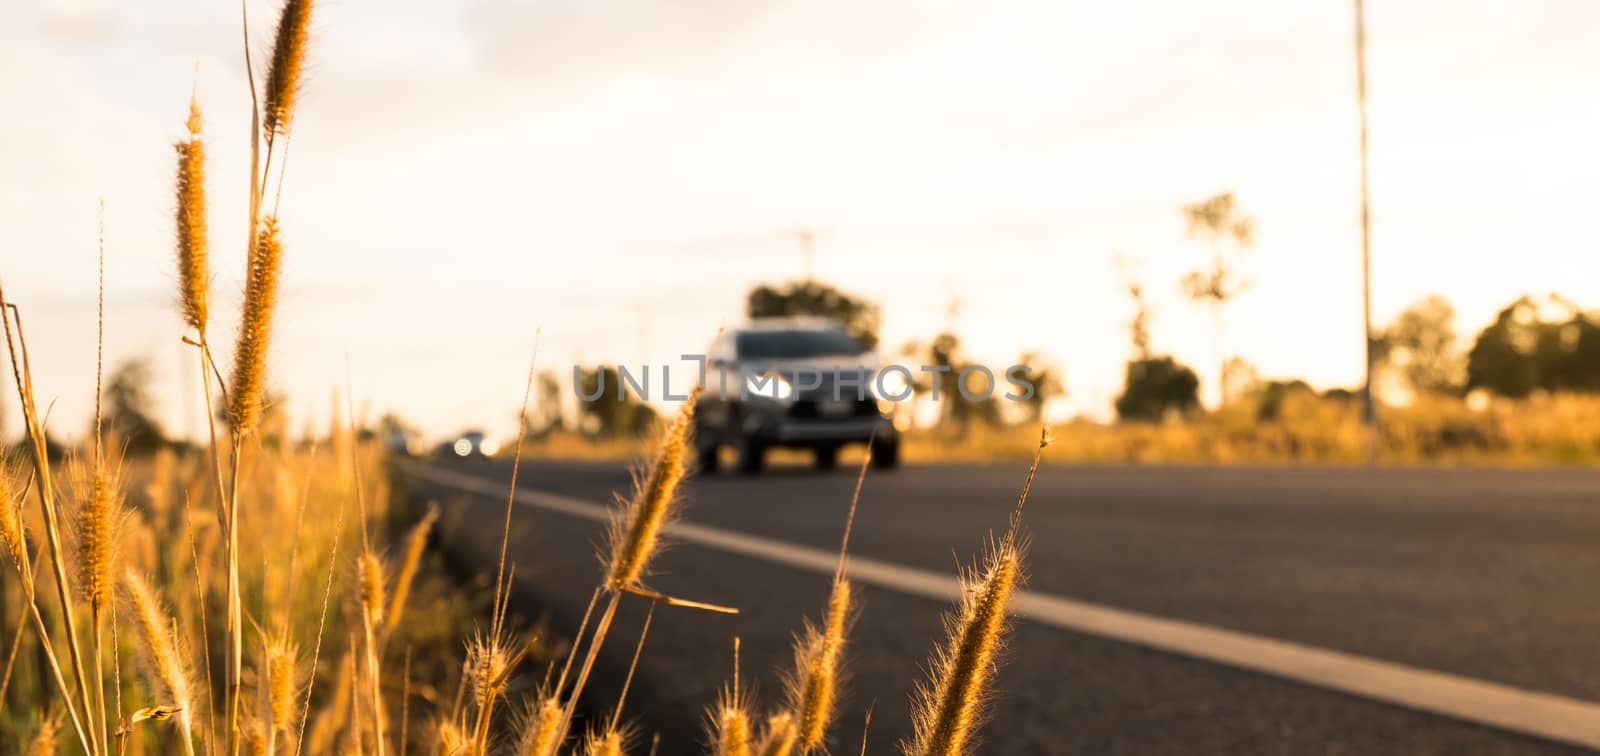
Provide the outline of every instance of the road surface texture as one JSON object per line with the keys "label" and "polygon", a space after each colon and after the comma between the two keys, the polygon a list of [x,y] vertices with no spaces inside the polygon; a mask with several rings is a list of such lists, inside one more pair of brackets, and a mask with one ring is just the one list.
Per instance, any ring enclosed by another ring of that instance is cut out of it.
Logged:
{"label": "road surface texture", "polygon": [[[1600,472],[1575,470],[1464,470],[1046,465],[1040,470],[1027,509],[1029,591],[1421,669],[1571,700],[1600,701]],[[982,751],[997,754],[1519,754],[1585,752],[1576,747],[1347,693],[1023,618],[1015,627]],[[733,637],[741,637],[743,681],[769,706],[782,698],[777,670],[789,664],[791,633],[824,608],[829,579],[821,571],[695,543],[680,543],[658,557],[649,585],[665,593],[740,607],[737,617],[676,608],[658,609],[625,710],[643,734],[661,733],[663,756],[702,752],[704,709],[731,674]],[[989,535],[1003,531],[1027,467],[1013,464],[910,465],[867,475],[850,550],[853,557],[945,575],[972,561]],[[859,751],[866,711],[873,710],[866,751],[888,755],[909,731],[908,696],[937,640],[948,602],[885,585],[866,586],[849,647],[849,695],[834,729],[834,753]],[[856,473],[844,465],[832,474],[781,466],[758,478],[724,474],[691,479],[685,488],[687,524],[836,552]],[[605,527],[592,518],[518,503],[510,554],[517,567],[517,605],[567,637],[574,632],[600,573],[596,555]],[[508,463],[448,461],[421,468],[411,493],[446,508],[441,541],[459,562],[493,571],[510,472]],[[602,505],[631,487],[628,467],[613,463],[524,461],[518,487]],[[647,606],[628,597],[590,685],[589,707],[608,710],[627,666]]]}

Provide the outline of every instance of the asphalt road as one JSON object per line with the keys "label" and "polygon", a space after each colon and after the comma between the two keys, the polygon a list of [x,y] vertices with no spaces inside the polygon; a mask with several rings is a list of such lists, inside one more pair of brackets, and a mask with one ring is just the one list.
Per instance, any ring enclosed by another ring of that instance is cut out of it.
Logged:
{"label": "asphalt road", "polygon": [[[1027,511],[1029,590],[1585,700],[1600,698],[1600,500],[1600,472],[1573,470],[1408,470],[1079,466],[1041,468]],[[1565,746],[1024,620],[1017,625],[982,751],[1001,754],[1518,754],[1578,752]],[[678,609],[658,611],[626,708],[643,732],[662,734],[661,755],[701,752],[703,710],[730,675],[732,637],[742,638],[744,679],[770,704],[780,698],[777,671],[790,661],[790,634],[824,606],[828,580],[817,573],[695,545],[679,545],[660,556],[651,585],[665,592],[740,607],[735,617]],[[1002,531],[1024,476],[1024,464],[914,466],[868,476],[851,544],[852,555],[946,574],[971,561],[990,532]],[[838,754],[859,750],[866,709],[874,710],[866,751],[887,754],[909,731],[907,697],[940,633],[944,602],[870,586],[851,640],[849,697],[835,731]],[[688,522],[825,550],[836,550],[855,473],[780,467],[759,478],[723,475],[694,479],[686,487]],[[557,632],[573,633],[600,571],[595,555],[604,526],[572,515],[518,506],[513,528],[519,606],[548,616]],[[446,505],[445,545],[463,561],[493,565],[504,501],[423,481],[413,493]],[[524,462],[519,486],[600,503],[629,488],[629,469],[616,463]],[[621,682],[645,608],[641,601],[626,603],[591,688],[602,708]],[[439,468],[505,483],[509,465],[457,462]]]}

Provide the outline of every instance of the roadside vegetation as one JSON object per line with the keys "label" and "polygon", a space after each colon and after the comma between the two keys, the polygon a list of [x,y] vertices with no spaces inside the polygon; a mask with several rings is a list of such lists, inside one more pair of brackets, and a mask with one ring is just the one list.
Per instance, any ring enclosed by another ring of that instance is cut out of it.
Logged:
{"label": "roadside vegetation", "polygon": [[[216,412],[205,447],[174,453],[140,411],[142,384],[136,366],[98,383],[94,431],[84,444],[69,448],[50,442],[29,356],[23,311],[0,285],[5,343],[26,439],[0,470],[0,539],[4,544],[0,751],[25,753],[144,754],[614,754],[655,752],[649,733],[630,729],[628,711],[649,707],[618,692],[585,689],[602,648],[632,643],[636,660],[645,639],[609,639],[612,619],[622,597],[716,612],[738,611],[689,597],[663,595],[649,587],[650,566],[677,511],[691,453],[692,404],[655,428],[635,490],[619,499],[589,613],[577,628],[549,630],[520,621],[509,608],[517,565],[506,560],[512,501],[509,492],[495,573],[463,590],[445,586],[426,549],[436,515],[397,506],[380,446],[362,442],[351,401],[322,438],[294,440],[276,417],[266,388],[282,261],[294,255],[277,212],[313,11],[311,0],[286,0],[253,99],[244,301],[229,365],[214,358],[210,314],[212,257],[203,109],[192,103],[176,153],[175,228],[177,298],[197,373]],[[931,656],[928,677],[909,706],[916,734],[898,748],[914,756],[969,754],[976,748],[1014,597],[1025,575],[1021,515],[1046,437],[1042,435],[1003,537],[988,540]],[[852,624],[855,591],[847,569],[851,503],[828,601],[798,635],[783,697],[758,703],[735,670],[723,698],[707,702],[708,743],[721,756],[804,754],[858,749],[831,737]],[[508,701],[513,679],[543,680],[532,695]],[[596,700],[615,702],[605,711],[579,711]]]}

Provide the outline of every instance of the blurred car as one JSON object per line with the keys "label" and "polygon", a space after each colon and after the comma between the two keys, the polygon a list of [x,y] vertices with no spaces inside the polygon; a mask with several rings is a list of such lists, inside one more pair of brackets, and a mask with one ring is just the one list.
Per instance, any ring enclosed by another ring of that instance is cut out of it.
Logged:
{"label": "blurred car", "polygon": [[386,451],[392,455],[401,457],[418,455],[424,447],[420,446],[414,433],[397,429],[391,429],[383,433],[384,444]]}
{"label": "blurred car", "polygon": [[[874,466],[893,469],[899,462],[899,434],[892,420],[893,402],[879,395],[878,358],[833,321],[810,318],[758,319],[718,337],[707,357],[705,384],[696,407],[696,451],[700,470],[710,472],[718,467],[720,449],[732,446],[739,471],[753,473],[762,470],[767,450],[778,447],[810,449],[819,470],[835,467],[840,449],[849,444],[870,444]],[[896,386],[887,388],[885,394],[899,395],[904,387],[898,372],[886,371],[883,377]]]}
{"label": "blurred car", "polygon": [[493,457],[499,450],[498,444],[489,438],[482,431],[474,430],[469,430],[443,442],[436,449],[436,455],[441,457],[470,458],[484,459]]}

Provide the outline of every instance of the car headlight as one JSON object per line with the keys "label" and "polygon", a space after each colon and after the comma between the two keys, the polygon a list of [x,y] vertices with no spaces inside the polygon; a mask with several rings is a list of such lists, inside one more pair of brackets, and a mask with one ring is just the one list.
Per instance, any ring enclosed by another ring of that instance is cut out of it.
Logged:
{"label": "car headlight", "polygon": [[485,439],[479,442],[478,448],[481,454],[492,457],[499,451],[499,444],[495,441],[489,439]]}
{"label": "car headlight", "polygon": [[472,451],[472,443],[467,439],[463,438],[455,441],[452,448],[454,452],[457,456],[465,457],[470,455]]}
{"label": "car headlight", "polygon": [[793,396],[793,386],[778,373],[767,373],[747,377],[745,383],[746,394],[779,401],[787,400]]}
{"label": "car headlight", "polygon": [[879,371],[875,377],[873,387],[879,398],[891,401],[899,401],[907,397],[908,384],[904,371],[897,369]]}

